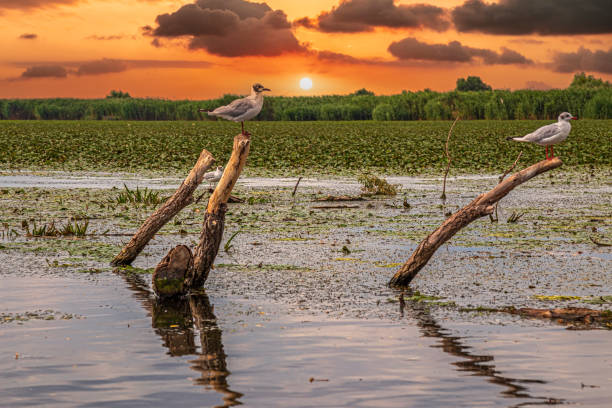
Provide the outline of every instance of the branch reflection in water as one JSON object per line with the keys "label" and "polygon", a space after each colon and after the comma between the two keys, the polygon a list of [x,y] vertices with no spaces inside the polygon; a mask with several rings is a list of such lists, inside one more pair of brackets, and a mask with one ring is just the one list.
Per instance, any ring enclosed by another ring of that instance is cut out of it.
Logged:
{"label": "branch reflection in water", "polygon": [[547,381],[531,379],[518,379],[502,376],[501,372],[497,370],[495,365],[490,363],[495,360],[493,355],[477,355],[469,352],[471,346],[465,345],[462,338],[450,335],[447,330],[437,323],[431,314],[428,305],[424,302],[405,300],[403,295],[412,296],[412,291],[404,291],[399,296],[400,317],[408,316],[416,322],[424,337],[430,337],[439,339],[439,343],[431,347],[441,348],[446,353],[464,359],[452,363],[460,371],[469,372],[476,376],[488,377],[487,381],[506,388],[500,393],[507,398],[518,398],[535,400],[514,405],[509,408],[525,406],[566,404],[565,400],[547,397],[535,397],[529,394],[527,387],[520,384],[546,384]]}
{"label": "branch reflection in water", "polygon": [[[211,388],[222,395],[224,404],[219,407],[229,407],[242,404],[238,400],[243,394],[230,390],[227,379],[230,373],[227,369],[226,358],[222,342],[222,332],[217,324],[213,309],[206,294],[195,294],[185,298],[161,301],[151,292],[147,283],[138,274],[118,272],[125,280],[135,296],[141,303],[152,319],[152,326],[156,332],[162,339],[169,355],[174,356],[197,355],[196,359],[190,361],[192,365],[192,369],[200,373],[201,377],[194,380],[196,384]],[[196,346],[196,337],[200,338],[200,352]]]}

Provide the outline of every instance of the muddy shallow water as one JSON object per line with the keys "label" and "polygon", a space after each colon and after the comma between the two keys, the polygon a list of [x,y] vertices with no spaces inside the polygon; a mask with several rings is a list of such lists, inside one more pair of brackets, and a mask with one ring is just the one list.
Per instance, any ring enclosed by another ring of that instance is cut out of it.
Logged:
{"label": "muddy shallow water", "polygon": [[[607,408],[612,397],[612,339],[610,330],[569,330],[556,322],[524,319],[517,316],[479,311],[478,307],[549,307],[584,306],[602,310],[612,308],[605,300],[612,292],[612,258],[610,248],[597,246],[588,238],[609,239],[612,228],[610,174],[561,174],[552,179],[545,176],[518,188],[502,203],[499,223],[480,219],[443,246],[411,285],[436,301],[397,301],[399,293],[385,284],[422,238],[451,212],[494,184],[495,177],[461,177],[450,182],[447,203],[439,202],[439,180],[431,178],[390,178],[402,186],[399,196],[343,203],[355,208],[318,209],[314,199],[329,194],[359,194],[359,185],[351,180],[303,180],[295,198],[291,196],[295,179],[244,179],[235,192],[248,202],[230,207],[225,238],[204,294],[176,304],[158,304],[149,292],[150,274],[111,270],[107,262],[152,209],[115,204],[116,186],[158,187],[167,196],[179,180],[97,175],[92,183],[90,175],[20,175],[18,181],[0,175],[2,221],[7,224],[0,245],[0,406],[229,406],[240,403],[248,406],[345,407],[524,406],[567,404]],[[172,245],[196,241],[205,202],[189,207],[159,233],[134,265],[145,270],[154,267]],[[90,218],[89,235],[85,238],[25,238],[20,224],[25,220],[64,222],[75,215]],[[504,222],[513,211],[526,213],[515,225]],[[226,251],[223,244],[239,230]]]}

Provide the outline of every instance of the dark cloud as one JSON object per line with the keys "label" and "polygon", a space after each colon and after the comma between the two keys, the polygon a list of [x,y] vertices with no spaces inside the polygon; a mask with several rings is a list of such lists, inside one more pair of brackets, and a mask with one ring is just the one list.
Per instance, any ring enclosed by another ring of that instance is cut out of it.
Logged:
{"label": "dark cloud", "polygon": [[508,41],[515,44],[525,44],[540,45],[545,43],[544,41],[540,40],[533,39],[527,38],[515,38]]}
{"label": "dark cloud", "polygon": [[452,14],[452,19],[458,31],[464,32],[475,31],[491,34],[504,35],[525,35],[529,34],[552,35],[598,34],[612,33],[612,5],[609,0],[500,0],[496,3],[486,3],[481,0],[468,0],[462,5],[453,9]]}
{"label": "dark cloud", "polygon": [[339,5],[328,12],[323,12],[314,20],[307,18],[296,20],[295,24],[310,28],[316,27],[320,30],[326,32],[356,32],[371,31],[375,27],[406,28],[428,28],[440,31],[446,30],[450,24],[447,19],[445,10],[439,7],[427,4],[395,5],[393,0],[343,0]]}
{"label": "dark cloud", "polygon": [[58,65],[39,65],[35,66],[29,67],[21,74],[21,79],[42,78],[63,78],[67,77],[68,72],[64,66]]}
{"label": "dark cloud", "polygon": [[[74,61],[33,64],[29,67],[17,78],[9,78],[9,80],[14,80],[36,78],[64,78],[70,75],[84,76],[89,75],[101,75],[121,72],[133,69],[148,69],[152,68],[169,69],[173,68],[186,69],[200,69],[210,67],[212,64],[206,61],[164,60],[144,60],[110,59],[100,59],[102,60],[86,61],[82,62]],[[23,63],[16,63],[16,65],[26,65]]]}
{"label": "dark cloud", "polygon": [[272,10],[266,3],[251,3],[244,0],[199,0],[194,3],[183,6],[173,13],[159,15],[156,19],[157,27],[146,26],[142,28],[144,34],[155,37],[152,44],[157,47],[161,45],[158,38],[191,37],[188,45],[190,49],[203,49],[213,54],[230,57],[243,56],[275,56],[288,52],[303,52],[307,50],[299,42],[293,33],[285,13],[279,10]]}
{"label": "dark cloud", "polygon": [[612,47],[606,51],[600,50],[593,51],[580,47],[576,52],[564,53],[558,53],[554,56],[552,66],[555,71],[566,73],[580,71],[587,71],[611,74],[612,72]]}
{"label": "dark cloud", "polygon": [[457,41],[453,41],[447,44],[429,44],[421,42],[414,38],[406,38],[400,41],[391,43],[387,50],[398,59],[405,60],[438,61],[457,62],[473,62],[476,58],[481,59],[484,64],[531,64],[533,62],[517,52],[503,47],[501,53],[487,49],[475,48],[463,45]]}
{"label": "dark cloud", "polygon": [[85,75],[97,75],[122,72],[128,69],[128,65],[125,61],[121,60],[109,59],[102,59],[98,60],[86,62],[80,65],[76,71],[76,74],[80,76]]}
{"label": "dark cloud", "polygon": [[0,0],[0,9],[28,9],[50,7],[61,5],[74,4],[80,0]]}
{"label": "dark cloud", "polygon": [[104,41],[119,40],[123,39],[127,36],[121,35],[112,35],[104,36],[96,35],[92,35],[85,38],[87,39],[100,41]]}
{"label": "dark cloud", "polygon": [[38,37],[38,35],[33,33],[25,33],[21,35],[20,34],[19,39],[25,39],[30,40],[37,39]]}

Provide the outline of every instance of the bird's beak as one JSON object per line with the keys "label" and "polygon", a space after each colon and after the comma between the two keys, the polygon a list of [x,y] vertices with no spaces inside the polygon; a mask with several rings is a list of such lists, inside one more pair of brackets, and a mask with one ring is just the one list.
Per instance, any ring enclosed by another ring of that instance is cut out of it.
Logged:
{"label": "bird's beak", "polygon": [[578,118],[573,116],[571,119],[572,120],[578,120]]}
{"label": "bird's beak", "polygon": [[262,91],[271,91],[271,90],[267,88],[263,88]]}

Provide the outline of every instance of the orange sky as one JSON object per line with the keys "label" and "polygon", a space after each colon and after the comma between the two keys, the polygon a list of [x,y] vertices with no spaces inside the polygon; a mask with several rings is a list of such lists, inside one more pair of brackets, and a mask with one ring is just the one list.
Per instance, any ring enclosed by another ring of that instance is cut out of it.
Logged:
{"label": "orange sky", "polygon": [[[437,30],[422,26],[390,26],[403,9],[397,7],[423,3],[443,9],[447,20],[453,8],[464,5],[465,0],[427,1],[397,1],[389,7],[390,0],[346,0],[395,8],[392,13],[375,20],[370,17],[374,12],[358,17],[369,24],[365,32],[325,32],[318,28],[288,24],[305,16],[315,20],[321,12],[331,12],[342,0],[269,0],[265,3],[273,10],[282,10],[286,15],[285,26],[275,25],[262,41],[279,33],[296,43],[290,47],[273,43],[270,48],[279,47],[279,51],[271,56],[239,54],[240,43],[229,41],[216,52],[211,45],[222,33],[208,32],[205,47],[192,50],[186,48],[195,34],[166,36],[155,31],[144,32],[141,27],[148,26],[153,30],[164,28],[155,21],[158,15],[175,12],[195,0],[139,0],[125,1],[103,0],[0,0],[0,22],[4,39],[0,44],[0,98],[61,97],[103,98],[111,89],[121,89],[139,97],[206,99],[229,93],[247,93],[252,82],[260,82],[273,90],[273,95],[309,95],[350,92],[363,87],[383,95],[427,88],[443,91],[453,89],[458,76],[477,75],[495,88],[567,87],[575,71],[584,71],[611,81],[612,30],[605,21],[597,28],[581,28],[580,13],[575,24],[569,24],[571,33],[541,35],[537,33],[503,34],[474,31],[458,31],[455,20],[448,28]],[[518,53],[531,63],[487,63],[482,55],[503,54],[503,47]],[[562,69],[554,64],[557,53],[580,54],[584,56],[575,68]],[[437,54],[451,52],[448,44],[457,40],[462,48],[457,52],[470,54],[469,61],[446,60]],[[388,50],[389,44],[410,38],[412,46],[399,57]],[[315,86],[309,92],[299,89],[299,79],[306,76],[312,78]],[[218,18],[198,24],[192,30],[211,30]],[[327,52],[342,54],[342,58],[323,58]],[[498,0],[510,4],[521,0]],[[98,63],[104,59],[111,60],[100,67]],[[162,46],[151,45],[155,38]],[[219,0],[197,0],[212,3]],[[178,30],[190,30],[181,25]],[[583,1],[575,2],[578,9]],[[245,0],[231,0],[242,4]]]}

